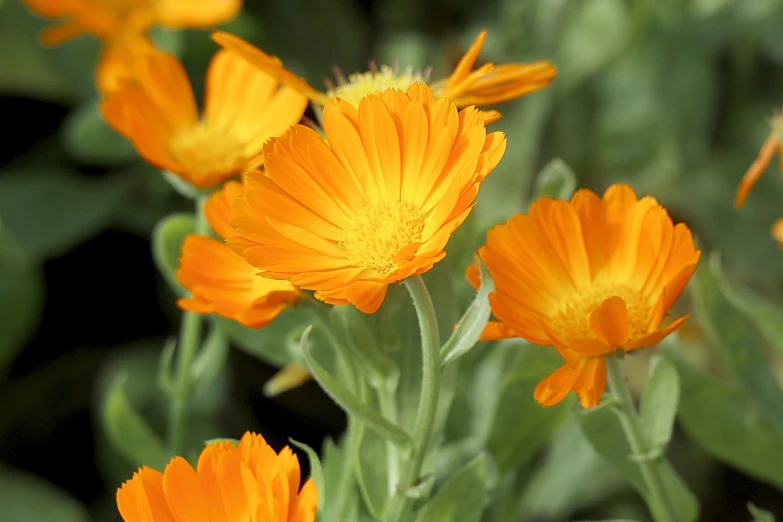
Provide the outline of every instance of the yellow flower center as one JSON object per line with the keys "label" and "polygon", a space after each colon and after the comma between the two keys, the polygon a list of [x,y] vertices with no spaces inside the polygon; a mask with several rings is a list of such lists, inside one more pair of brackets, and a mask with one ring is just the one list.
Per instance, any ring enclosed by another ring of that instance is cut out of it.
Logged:
{"label": "yellow flower center", "polygon": [[171,141],[171,152],[182,166],[190,177],[197,178],[215,174],[224,173],[235,169],[245,156],[245,148],[237,138],[228,131],[216,128],[205,123],[201,122],[174,135]]}
{"label": "yellow flower center", "polygon": [[421,235],[425,225],[426,215],[420,208],[405,200],[391,200],[376,203],[366,207],[356,215],[350,227],[345,232],[345,238],[340,245],[348,252],[352,265],[374,269],[382,276],[390,274],[395,268],[395,259],[402,250],[421,241]]}
{"label": "yellow flower center", "polygon": [[426,82],[426,78],[421,73],[413,72],[412,68],[407,68],[402,74],[396,74],[393,68],[387,65],[382,65],[379,71],[372,71],[350,74],[347,83],[342,83],[328,90],[326,94],[330,98],[338,97],[358,108],[360,100],[372,93],[380,92],[390,89],[397,89],[406,90],[415,82]]}
{"label": "yellow flower center", "polygon": [[563,299],[552,315],[552,324],[558,337],[566,341],[582,339],[595,339],[596,335],[590,327],[590,319],[593,312],[600,308],[604,301],[614,296],[622,298],[626,305],[629,327],[629,338],[633,339],[649,333],[649,321],[653,303],[649,298],[630,286],[612,281],[594,281],[592,286]]}

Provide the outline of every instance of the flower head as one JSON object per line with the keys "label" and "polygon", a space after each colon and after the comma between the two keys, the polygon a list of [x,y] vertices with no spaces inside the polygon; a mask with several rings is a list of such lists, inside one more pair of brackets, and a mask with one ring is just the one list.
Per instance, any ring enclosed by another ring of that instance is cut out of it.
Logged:
{"label": "flower head", "polygon": [[247,432],[236,447],[232,442],[218,442],[209,445],[201,452],[195,471],[183,457],[174,457],[169,463],[163,473],[144,466],[118,489],[116,497],[118,509],[124,522],[159,522],[188,521],[219,522],[314,522],[318,492],[311,478],[300,488],[300,466],[296,456],[287,446],[278,454],[268,445],[262,436]]}
{"label": "flower head", "polygon": [[[739,209],[743,207],[748,196],[753,187],[767,169],[772,161],[773,158],[776,153],[780,156],[780,169],[783,174],[783,114],[776,114],[771,121],[772,131],[765,141],[757,157],[746,172],[741,181],[735,197],[735,207]],[[783,246],[783,220],[779,220],[773,225],[772,234],[776,241]]]}
{"label": "flower head", "polygon": [[280,135],[291,125],[299,121],[306,107],[307,99],[293,89],[279,86],[276,80],[228,52],[220,51],[212,59],[207,73],[204,115],[200,117],[189,81],[183,67],[173,55],[159,52],[150,55],[138,64],[135,81],[125,81],[105,98],[101,105],[102,112],[109,125],[132,141],[142,157],[155,166],[169,171],[201,188],[209,188],[239,174],[269,138]]}
{"label": "flower head", "polygon": [[[179,268],[176,275],[179,282],[191,292],[191,297],[180,299],[177,303],[182,309],[199,313],[215,313],[252,328],[259,328],[267,325],[285,309],[297,301],[300,292],[291,282],[265,278],[258,275],[259,270],[249,264],[221,241],[196,234],[190,234],[184,239]],[[236,216],[233,210],[233,201],[242,195],[243,189],[241,183],[230,181],[221,190],[214,193],[205,204],[205,214],[212,229],[224,239],[236,235],[229,222]]]}
{"label": "flower head", "polygon": [[[496,290],[489,295],[492,311],[499,322],[491,322],[484,331],[484,339],[521,337],[535,344],[556,347],[567,363],[542,381],[535,390],[535,398],[545,406],[559,403],[571,389],[578,394],[584,407],[599,404],[606,385],[606,366],[602,357],[619,350],[627,352],[657,343],[679,326],[686,317],[681,317],[661,328],[665,314],[683,290],[695,270],[700,254],[695,248],[690,230],[682,223],[674,225],[666,210],[651,197],[638,198],[628,185],[612,185],[601,198],[589,190],[578,190],[569,202],[543,198],[532,204],[527,215],[519,214],[489,231],[486,244],[477,251],[493,278]],[[474,287],[478,284],[478,268],[470,267],[467,274]]]}
{"label": "flower head", "polygon": [[118,78],[129,76],[132,71],[135,60],[147,53],[152,45],[146,31],[154,25],[175,29],[193,27],[207,27],[225,22],[235,17],[241,8],[242,0],[23,0],[32,11],[47,18],[62,20],[59,24],[46,28],[42,34],[43,44],[52,46],[85,34],[89,34],[101,40],[105,46],[99,59],[96,76],[96,82],[101,92],[106,92],[114,87]]}
{"label": "flower head", "polygon": [[298,125],[264,147],[265,171],[247,173],[244,197],[237,200],[234,207],[239,216],[231,222],[241,237],[228,239],[228,244],[269,277],[287,280],[304,289],[314,290],[317,298],[332,304],[353,304],[366,313],[374,312],[384,299],[387,284],[425,272],[445,256],[444,247],[453,232],[469,214],[481,182],[500,160],[506,147],[503,133],[487,133],[480,113],[474,107],[459,111],[448,99],[435,99],[426,84],[415,84],[405,93],[395,89],[369,95],[360,102],[358,109],[341,99],[329,100],[323,111],[325,139],[308,127]]}
{"label": "flower head", "polygon": [[[497,65],[488,62],[477,69],[472,70],[486,38],[486,31],[482,31],[449,77],[432,83],[431,88],[436,96],[449,99],[459,107],[491,105],[508,101],[545,87],[551,82],[557,72],[554,65],[547,61]],[[393,89],[405,90],[415,83],[429,82],[429,74],[415,72],[411,69],[397,71],[387,65],[364,73],[350,74],[346,80],[341,74],[337,79],[339,83],[325,92],[321,92],[309,85],[305,80],[286,69],[278,58],[268,55],[244,40],[228,33],[218,31],[213,34],[213,39],[223,47],[245,58],[256,67],[272,75],[281,82],[296,89],[317,104],[324,105],[328,99],[340,98],[357,108],[362,98],[372,93]],[[483,113],[487,123],[497,120],[501,114],[496,111],[487,111]]]}

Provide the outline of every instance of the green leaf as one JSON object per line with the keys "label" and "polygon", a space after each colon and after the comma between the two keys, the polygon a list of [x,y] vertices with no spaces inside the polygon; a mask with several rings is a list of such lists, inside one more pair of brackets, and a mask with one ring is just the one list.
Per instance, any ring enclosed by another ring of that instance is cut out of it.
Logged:
{"label": "green leaf", "polygon": [[748,503],[747,508],[750,513],[753,517],[753,522],[776,522],[776,518],[772,512],[762,509],[758,507],[752,503]]}
{"label": "green leaf", "polygon": [[481,285],[474,299],[459,321],[455,330],[447,341],[442,347],[440,352],[443,365],[449,364],[464,355],[474,347],[479,340],[480,336],[490,317],[491,311],[488,298],[488,294],[494,290],[494,283],[489,272],[481,260],[477,258],[481,280]]}
{"label": "green leaf", "polygon": [[98,180],[88,180],[65,170],[51,170],[47,171],[19,169],[5,172],[0,177],[0,217],[24,250],[34,259],[41,260],[59,256],[83,241],[98,233],[111,224],[118,206],[123,202],[125,194],[125,179],[117,177],[108,177]]}
{"label": "green leaf", "polygon": [[571,417],[555,435],[540,466],[536,467],[525,488],[520,505],[524,520],[555,519],[568,520],[574,511],[587,508],[614,493],[624,484],[623,478],[601,459],[584,436],[575,418]]}
{"label": "green leaf", "polygon": [[4,2],[0,7],[0,64],[3,64],[3,73],[0,77],[0,94],[23,95],[30,98],[66,102],[78,99],[78,90],[58,68],[52,65],[56,62],[50,51],[41,45],[37,34],[44,22],[25,11],[22,2]]}
{"label": "green leaf", "polygon": [[576,176],[569,166],[562,159],[556,158],[545,165],[536,179],[533,194],[532,201],[542,197],[549,197],[564,200],[569,200],[575,190],[577,185]]}
{"label": "green leaf", "polygon": [[679,405],[678,418],[684,430],[714,457],[758,479],[783,489],[783,452],[768,449],[783,447],[783,435],[753,400],[734,386],[703,374],[686,361],[674,346],[664,345],[663,351],[667,358],[676,365],[680,378],[682,391]]}
{"label": "green leaf", "polygon": [[385,439],[393,442],[402,449],[408,448],[411,443],[410,436],[401,428],[385,419],[376,411],[362,401],[341,383],[327,372],[315,359],[310,352],[308,344],[308,338],[313,326],[309,326],[305,331],[301,339],[302,353],[312,374],[323,390],[342,408],[350,415],[356,418]]}
{"label": "green leaf", "polygon": [[633,22],[627,5],[622,0],[587,0],[575,4],[576,8],[571,11],[558,43],[557,62],[561,72],[559,80],[568,88],[573,88],[583,80],[602,68],[627,49],[632,33]]}
{"label": "green leaf", "polygon": [[44,282],[40,267],[21,248],[8,230],[0,226],[0,371],[9,364],[24,346],[29,337],[33,334],[38,323],[42,309],[44,293]]}
{"label": "green leaf", "polygon": [[[577,415],[584,434],[598,454],[629,480],[639,493],[646,499],[648,492],[638,463],[631,459],[632,452],[619,419],[613,408],[617,406],[610,401],[606,401],[599,406],[587,409]],[[664,488],[675,512],[681,515],[683,522],[698,520],[699,506],[697,499],[666,459],[658,458],[651,462],[661,475]]]}
{"label": "green leaf", "polygon": [[186,290],[180,285],[175,276],[179,263],[182,242],[187,234],[193,233],[195,226],[195,219],[192,214],[182,213],[176,213],[168,216],[159,222],[154,229],[152,235],[152,251],[153,259],[159,271],[177,295],[182,296],[187,294]]}
{"label": "green leaf", "polygon": [[767,341],[783,355],[783,307],[756,292],[730,281],[723,272],[719,255],[715,254],[710,260],[710,267],[723,297],[760,331]]}
{"label": "green leaf", "polygon": [[170,456],[164,447],[159,437],[141,416],[136,412],[123,391],[123,386],[127,378],[127,374],[119,374],[115,378],[108,391],[102,411],[102,421],[105,432],[114,449],[136,467],[146,465],[160,470],[164,468]]}
{"label": "green leaf", "polygon": [[232,320],[217,316],[213,316],[214,323],[230,336],[237,346],[245,352],[269,364],[280,367],[284,366],[295,359],[283,340],[293,331],[303,327],[312,321],[312,317],[305,305],[297,308],[289,308],[285,310],[269,324],[262,328],[256,329],[248,328]]}
{"label": "green leaf", "polygon": [[[505,341],[507,348],[519,351],[501,381],[502,392],[497,405],[488,442],[488,447],[502,471],[518,468],[535,456],[537,451],[549,438],[567,417],[572,398],[568,398],[556,406],[544,407],[537,403],[533,396],[533,391],[538,382],[563,362],[556,350],[514,341]],[[501,348],[497,345],[491,349]]]}
{"label": "green leaf", "polygon": [[130,142],[107,125],[99,111],[97,101],[91,100],[86,102],[73,111],[64,122],[62,130],[63,143],[67,152],[75,159],[88,164],[112,166],[125,164],[139,157]]}
{"label": "green leaf", "polygon": [[[357,520],[354,512],[358,509],[360,493],[354,485],[354,464],[353,457],[356,453],[355,445],[359,442],[355,435],[356,431],[360,426],[358,422],[349,419],[348,428],[338,446],[328,437],[324,443],[321,459],[326,490],[329,494],[324,496],[324,510],[319,520],[325,522],[344,520]],[[321,495],[319,490],[319,500]]]}
{"label": "green leaf", "polygon": [[78,501],[48,482],[31,474],[6,467],[0,467],[0,522],[90,522],[90,518],[86,509]]}
{"label": "green leaf", "polygon": [[419,510],[416,520],[418,522],[480,522],[487,498],[487,455],[481,454],[475,458],[452,476],[436,493],[432,499]]}
{"label": "green leaf", "polygon": [[660,356],[655,356],[651,361],[649,377],[641,398],[640,409],[640,419],[643,429],[652,448],[665,449],[671,439],[676,415],[680,391],[678,373],[672,363]]}
{"label": "green leaf", "polygon": [[224,368],[228,356],[230,343],[227,336],[220,328],[215,326],[210,331],[191,367],[193,385],[196,389],[206,387],[214,381]]}
{"label": "green leaf", "polygon": [[306,452],[309,460],[311,472],[310,476],[313,480],[318,492],[318,506],[317,510],[320,514],[323,512],[324,504],[327,494],[323,469],[318,454],[309,446],[303,443],[298,442],[292,439],[288,439],[291,443],[298,448]]}
{"label": "green leaf", "polygon": [[352,458],[356,471],[356,481],[366,507],[375,518],[379,520],[383,519],[391,493],[387,472],[388,459],[386,442],[374,432],[366,430],[364,424],[359,424],[356,433],[358,441],[353,448],[355,452]]}
{"label": "green leaf", "polygon": [[772,423],[783,433],[783,392],[779,387],[771,365],[756,334],[747,322],[721,294],[716,275],[719,260],[713,253],[708,266],[703,262],[691,283],[691,288],[696,316],[705,332],[709,344],[720,356],[734,380],[749,394]]}

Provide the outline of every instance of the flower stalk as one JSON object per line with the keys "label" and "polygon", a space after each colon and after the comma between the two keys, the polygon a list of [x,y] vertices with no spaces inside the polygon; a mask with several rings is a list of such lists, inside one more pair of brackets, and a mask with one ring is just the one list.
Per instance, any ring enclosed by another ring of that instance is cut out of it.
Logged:
{"label": "flower stalk", "polygon": [[[171,451],[176,454],[182,454],[185,442],[185,435],[187,431],[187,413],[191,392],[192,365],[198,352],[201,340],[202,318],[200,314],[194,312],[184,311],[182,317],[180,336],[177,351],[176,378],[172,395],[169,420],[169,443]],[[205,216],[204,209],[205,198],[200,196],[195,201],[195,221],[194,234],[208,236],[210,228]]]}
{"label": "flower stalk", "polygon": [[[616,356],[609,356],[605,358],[607,366],[607,378],[612,395],[617,401],[615,411],[619,418],[629,444],[634,455],[643,456],[649,454],[652,449],[645,436],[630,392],[625,382]],[[677,513],[668,497],[660,471],[659,461],[665,457],[657,459],[641,458],[637,459],[648,493],[647,499],[649,508],[657,520],[664,522],[675,522],[679,520]]]}
{"label": "flower stalk", "polygon": [[439,395],[441,367],[439,352],[440,343],[437,318],[431,297],[421,276],[416,276],[403,280],[412,299],[418,318],[421,338],[422,360],[422,383],[418,408],[413,435],[413,453],[402,473],[402,479],[398,486],[397,495],[394,496],[387,518],[388,522],[400,522],[409,508],[411,500],[405,493],[407,489],[415,485],[418,481],[431,436],[435,420]]}

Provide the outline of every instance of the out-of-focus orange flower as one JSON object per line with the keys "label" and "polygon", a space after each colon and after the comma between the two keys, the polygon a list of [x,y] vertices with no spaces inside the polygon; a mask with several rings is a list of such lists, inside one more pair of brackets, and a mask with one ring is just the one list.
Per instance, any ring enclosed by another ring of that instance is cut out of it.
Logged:
{"label": "out-of-focus orange flower", "polygon": [[185,69],[173,55],[156,51],[137,64],[134,81],[122,81],[117,89],[107,95],[101,105],[101,111],[108,124],[131,141],[144,159],[157,167],[170,171],[200,188],[209,188],[238,175],[259,152],[269,138],[281,135],[289,126],[301,120],[308,99],[293,89],[280,85],[275,79],[250,65],[241,58],[221,50],[213,57],[207,73],[205,109],[201,119]]}
{"label": "out-of-focus orange flower", "polygon": [[[473,105],[481,107],[505,102],[543,88],[550,84],[557,71],[551,62],[545,61],[496,65],[492,63],[487,63],[474,70],[473,69],[486,37],[486,31],[482,31],[449,77],[431,83],[431,89],[437,97],[443,97],[452,101],[460,108]],[[311,86],[302,78],[286,69],[278,58],[271,56],[240,38],[225,32],[218,31],[213,34],[213,39],[223,47],[242,56],[255,66],[274,76],[281,82],[298,90],[317,104],[322,105],[329,99],[338,97],[356,107],[364,96],[389,89],[405,90],[417,82],[429,82],[428,74],[417,73],[410,69],[397,71],[386,65],[368,72],[352,74],[346,79],[341,75],[337,78],[338,84],[325,92],[321,92]],[[484,116],[487,124],[500,118],[501,114],[496,111],[484,111]]]}
{"label": "out-of-focus orange flower", "polygon": [[314,290],[316,297],[330,304],[353,304],[365,313],[372,313],[382,304],[388,284],[425,272],[445,256],[444,247],[453,232],[469,214],[481,182],[498,163],[506,149],[503,133],[487,133],[481,114],[474,107],[459,111],[449,99],[436,100],[427,85],[415,84],[406,93],[395,89],[365,96],[357,108],[340,99],[331,100],[324,106],[323,123],[325,139],[308,127],[297,125],[281,138],[272,140],[264,147],[265,170],[246,174],[244,198],[237,199],[234,207],[239,216],[231,222],[241,237],[228,239],[227,243],[267,276],[287,280],[304,289]]}
{"label": "out-of-focus orange flower", "polygon": [[[777,113],[771,121],[772,131],[764,143],[758,155],[744,175],[741,181],[735,197],[735,207],[739,209],[743,207],[748,196],[753,187],[767,169],[772,161],[776,152],[780,158],[780,169],[783,174],[783,115]],[[772,236],[783,248],[783,218],[774,224],[772,230]]]}
{"label": "out-of-focus orange flower", "polygon": [[[180,299],[177,303],[182,309],[199,313],[215,313],[252,328],[259,328],[267,325],[286,308],[296,302],[301,292],[290,282],[265,278],[258,275],[259,270],[251,265],[222,242],[212,238],[191,233],[183,242],[179,268],[176,275],[179,282],[191,292],[191,297]],[[230,221],[234,218],[233,201],[243,194],[242,184],[234,181],[225,184],[222,190],[215,192],[207,201],[204,209],[209,223],[213,230],[224,239],[235,236],[236,232],[230,227]]]}
{"label": "out-of-focus orange flower", "polygon": [[144,56],[152,45],[146,33],[149,28],[156,25],[174,29],[193,27],[207,27],[224,23],[235,17],[241,8],[242,0],[22,0],[32,11],[44,17],[60,20],[58,24],[46,28],[42,34],[43,44],[52,46],[85,34],[90,34],[101,40],[105,45],[97,66],[96,81],[99,91],[106,92],[114,87],[118,78],[128,76],[136,59]]}
{"label": "out-of-focus orange flower", "polygon": [[[527,215],[519,214],[488,231],[487,244],[477,251],[493,278],[496,290],[489,295],[491,308],[498,322],[490,322],[484,332],[483,339],[521,337],[535,344],[555,347],[565,359],[564,365],[540,382],[535,391],[536,400],[546,406],[557,404],[572,390],[578,394],[584,408],[598,405],[606,386],[607,370],[603,357],[619,350],[627,352],[658,343],[681,324],[687,316],[681,317],[661,328],[664,316],[683,290],[694,272],[701,253],[695,248],[691,232],[685,224],[674,225],[666,210],[652,197],[638,198],[628,185],[612,185],[601,198],[589,190],[578,190],[569,202],[543,198],[532,204]],[[478,268],[474,266],[467,269],[468,280],[476,287],[479,283]]]}
{"label": "out-of-focus orange flower", "polygon": [[311,522],[315,520],[318,492],[312,480],[307,480],[300,490],[301,472],[297,457],[287,445],[278,455],[266,442],[262,436],[247,432],[236,447],[232,442],[217,442],[209,445],[202,451],[195,470],[183,457],[174,457],[169,463],[163,473],[148,467],[143,467],[118,489],[116,497],[118,509],[124,522],[173,522],[177,521],[200,522]]}

